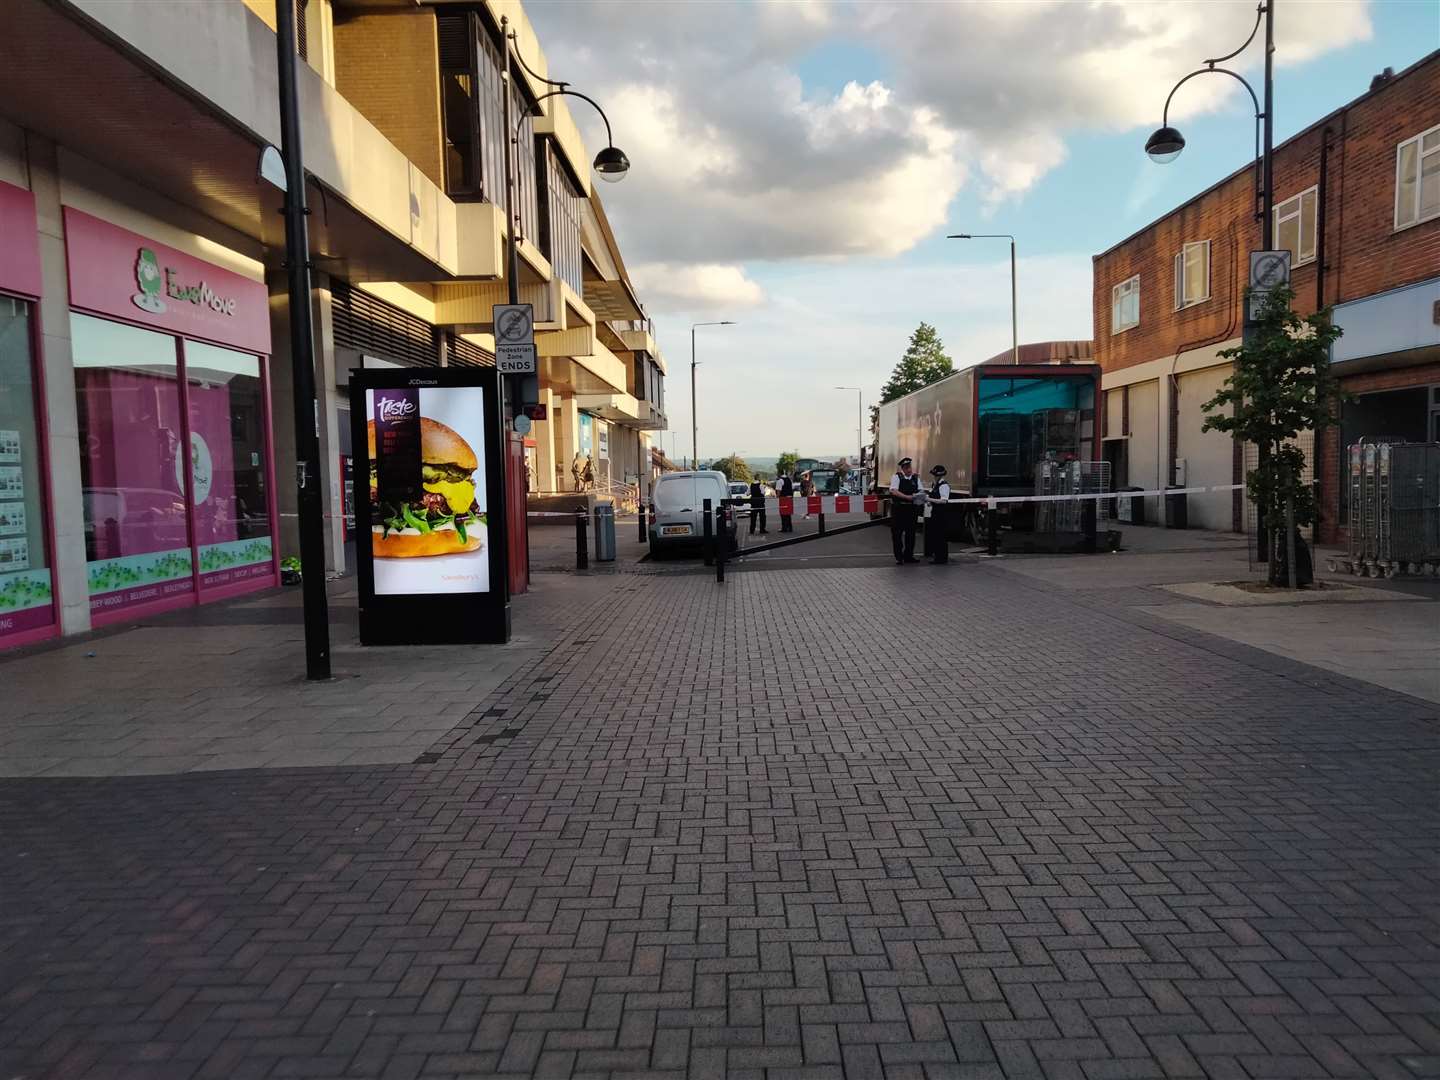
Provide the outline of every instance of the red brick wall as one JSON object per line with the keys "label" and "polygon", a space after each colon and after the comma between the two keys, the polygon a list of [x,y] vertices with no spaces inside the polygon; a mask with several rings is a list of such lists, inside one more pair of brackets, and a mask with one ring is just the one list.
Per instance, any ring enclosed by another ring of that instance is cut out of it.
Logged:
{"label": "red brick wall", "polygon": [[[1242,320],[1241,303],[1250,250],[1261,247],[1261,225],[1254,217],[1254,170],[1252,166],[1218,185],[1094,260],[1095,359],[1108,372],[1238,336]],[[1399,77],[1277,148],[1274,171],[1276,204],[1318,183],[1324,127],[1330,127],[1325,224],[1325,303],[1333,304],[1423,280],[1440,272],[1440,218],[1396,232],[1394,218],[1396,146],[1440,121],[1440,52]],[[1211,240],[1211,300],[1175,312],[1172,261],[1185,242]],[[1138,272],[1141,278],[1140,326],[1111,334],[1111,289]],[[1316,309],[1317,261],[1295,269],[1292,279],[1297,309],[1306,314]]]}

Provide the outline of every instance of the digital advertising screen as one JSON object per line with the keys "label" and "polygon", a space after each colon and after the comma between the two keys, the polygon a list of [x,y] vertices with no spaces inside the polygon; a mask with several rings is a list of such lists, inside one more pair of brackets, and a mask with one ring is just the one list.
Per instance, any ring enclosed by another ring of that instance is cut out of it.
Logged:
{"label": "digital advertising screen", "polygon": [[353,372],[351,382],[355,526],[362,644],[476,643],[509,640],[499,438],[498,383],[493,369],[392,369]]}
{"label": "digital advertising screen", "polygon": [[485,395],[481,387],[408,387],[366,390],[371,546],[376,595],[490,591],[485,480]]}

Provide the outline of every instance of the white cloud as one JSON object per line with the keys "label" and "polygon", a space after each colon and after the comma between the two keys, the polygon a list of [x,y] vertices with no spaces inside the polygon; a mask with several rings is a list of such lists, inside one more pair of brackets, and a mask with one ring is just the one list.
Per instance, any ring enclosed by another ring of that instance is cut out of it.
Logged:
{"label": "white cloud", "polygon": [[[819,272],[792,270],[762,278],[768,302],[737,317],[737,325],[702,333],[699,343],[699,440],[702,457],[737,450],[765,456],[793,446],[812,453],[850,452],[854,439],[855,395],[831,389],[841,385],[861,387],[868,407],[922,318],[934,324],[956,366],[968,366],[1009,349],[1011,341],[1009,261],[1008,257],[981,263],[900,264],[863,258],[826,266]],[[1020,340],[1087,339],[1091,334],[1091,257],[1080,253],[1021,259],[1018,265]],[[736,313],[678,310],[657,321],[671,366],[667,403],[670,428],[683,432],[681,450],[688,448],[690,420],[687,361],[689,322]]]}
{"label": "white cloud", "polygon": [[632,275],[651,312],[662,313],[678,310],[690,312],[711,313],[722,310],[736,310],[757,306],[765,302],[765,291],[746,275],[742,267],[731,264],[681,264],[666,262],[639,263],[632,268]]}

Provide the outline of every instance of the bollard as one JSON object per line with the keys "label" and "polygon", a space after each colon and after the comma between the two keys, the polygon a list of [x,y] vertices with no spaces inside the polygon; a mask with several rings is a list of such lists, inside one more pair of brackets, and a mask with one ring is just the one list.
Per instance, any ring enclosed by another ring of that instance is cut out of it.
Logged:
{"label": "bollard", "polygon": [[825,535],[825,514],[822,512],[817,515],[818,521],[818,533],[821,537]]}
{"label": "bollard", "polygon": [[702,524],[703,538],[703,557],[705,566],[711,566],[714,562],[713,504],[712,500],[706,498],[703,502]]}
{"label": "bollard", "polygon": [[1097,549],[1097,527],[1098,507],[1095,499],[1085,499],[1081,506],[1081,518],[1083,538],[1081,548],[1083,553],[1095,553]]}
{"label": "bollard", "polygon": [[998,510],[993,506],[989,506],[986,511],[987,551],[988,556],[998,556]]}
{"label": "bollard", "polygon": [[586,512],[583,506],[576,510],[576,569],[581,570],[588,569],[587,518]]}
{"label": "bollard", "polygon": [[648,541],[647,518],[647,508],[644,502],[640,500],[638,511],[638,534],[637,538],[639,542],[644,543]]}
{"label": "bollard", "polygon": [[726,522],[727,509],[723,505],[715,510],[716,520],[716,549],[715,562],[717,583],[725,583],[725,566],[727,543],[727,535]]}

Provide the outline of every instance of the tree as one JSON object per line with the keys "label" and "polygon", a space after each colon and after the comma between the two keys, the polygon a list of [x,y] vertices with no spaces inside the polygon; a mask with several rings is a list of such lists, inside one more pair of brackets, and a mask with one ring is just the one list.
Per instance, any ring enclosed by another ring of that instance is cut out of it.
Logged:
{"label": "tree", "polygon": [[1309,555],[1294,530],[1317,519],[1317,506],[1312,489],[1304,482],[1305,454],[1294,441],[1302,431],[1319,432],[1330,424],[1342,394],[1329,366],[1330,347],[1344,332],[1333,324],[1331,308],[1303,318],[1290,309],[1294,292],[1287,287],[1271,290],[1260,311],[1258,326],[1251,340],[1217,355],[1234,360],[1234,371],[1216,396],[1201,407],[1208,414],[1201,430],[1218,430],[1257,446],[1259,465],[1246,475],[1246,489],[1263,518],[1270,539],[1269,578],[1271,585],[1288,585],[1292,563],[1297,567],[1295,581],[1300,584],[1298,569],[1302,555]]}
{"label": "tree", "polygon": [[735,451],[729,455],[718,459],[711,463],[709,468],[723,472],[729,481],[752,481],[752,475],[748,465]]}
{"label": "tree", "polygon": [[776,476],[791,475],[795,472],[798,460],[798,451],[787,451],[781,453],[777,459],[776,470]]}
{"label": "tree", "polygon": [[[888,381],[881,390],[880,404],[892,401],[930,384],[954,372],[954,365],[946,353],[935,327],[922,321],[912,334],[905,353],[895,366]],[[871,429],[873,434],[878,416],[878,406],[871,406]]]}

